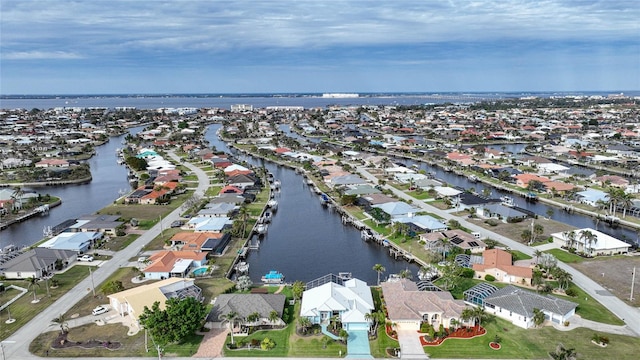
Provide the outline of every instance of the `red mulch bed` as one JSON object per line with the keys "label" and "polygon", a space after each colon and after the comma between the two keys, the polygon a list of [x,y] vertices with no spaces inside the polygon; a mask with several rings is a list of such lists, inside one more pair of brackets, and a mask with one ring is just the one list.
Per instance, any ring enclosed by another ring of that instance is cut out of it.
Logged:
{"label": "red mulch bed", "polygon": [[397,333],[388,323],[386,326],[386,334],[391,338],[397,341],[398,340]]}
{"label": "red mulch bed", "polygon": [[498,350],[502,347],[501,346],[499,343],[491,342],[490,341],[489,345],[491,349]]}
{"label": "red mulch bed", "polygon": [[[444,337],[435,339],[431,341],[426,341],[425,336],[421,336],[420,339],[422,346],[437,346],[441,344],[447,339],[452,338],[468,339],[472,338],[486,334],[486,330],[480,326],[475,326],[471,328],[461,328],[457,329],[453,332],[449,333]],[[470,331],[467,329],[471,329]]]}

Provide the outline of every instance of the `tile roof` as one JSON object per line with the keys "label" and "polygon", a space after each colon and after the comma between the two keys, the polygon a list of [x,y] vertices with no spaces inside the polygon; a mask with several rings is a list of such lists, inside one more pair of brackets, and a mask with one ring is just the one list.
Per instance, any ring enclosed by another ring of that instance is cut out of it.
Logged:
{"label": "tile roof", "polygon": [[455,300],[449,292],[441,292],[419,291],[417,285],[413,282],[407,279],[402,279],[398,281],[386,282],[381,284],[383,294],[388,312],[388,316],[392,321],[407,320],[421,321],[423,313],[441,313],[444,318],[459,318],[465,306],[464,301],[460,300]]}

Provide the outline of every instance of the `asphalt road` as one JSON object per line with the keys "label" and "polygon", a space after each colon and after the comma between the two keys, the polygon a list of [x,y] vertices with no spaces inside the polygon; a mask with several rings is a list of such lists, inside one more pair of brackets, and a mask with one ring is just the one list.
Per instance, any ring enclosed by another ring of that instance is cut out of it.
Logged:
{"label": "asphalt road", "polygon": [[[121,267],[127,266],[130,259],[136,257],[141,253],[144,246],[159,235],[163,229],[167,229],[173,221],[179,219],[183,209],[179,207],[164,218],[157,224],[124,249],[114,254],[111,260],[104,262],[101,267],[94,271],[92,277],[87,277],[76,286],[54,303],[35,317],[6,340],[2,341],[2,360],[9,359],[22,359],[39,358],[28,352],[29,345],[37,336],[48,329],[53,319],[66,312],[80,299],[87,295],[92,290],[92,283],[98,286],[103,282],[114,272]],[[203,197],[209,186],[209,178],[203,170],[189,163],[180,163],[186,166],[198,176],[198,185],[195,191],[195,196]],[[168,154],[179,163],[179,158],[173,153]]]}
{"label": "asphalt road", "polygon": [[[574,284],[578,286],[624,321],[629,328],[640,337],[640,310],[627,304],[615,296],[598,284],[577,270],[566,264],[558,261],[558,266],[572,275]],[[454,219],[466,228],[479,233],[484,237],[493,239],[511,248],[522,252],[533,257],[535,248],[528,246],[496,233],[490,231],[464,219],[450,214],[424,202],[416,199],[397,189],[388,185],[383,186],[390,190],[398,197],[407,200],[411,200],[413,204],[418,206],[427,211],[438,215],[447,220]],[[364,178],[377,184],[377,178],[366,170],[364,167],[357,167],[358,171]]]}

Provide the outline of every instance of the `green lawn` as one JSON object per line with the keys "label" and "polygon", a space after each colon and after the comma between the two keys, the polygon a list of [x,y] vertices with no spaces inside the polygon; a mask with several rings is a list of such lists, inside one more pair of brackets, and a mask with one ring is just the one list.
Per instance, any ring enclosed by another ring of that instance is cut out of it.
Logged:
{"label": "green lawn", "polygon": [[[29,283],[25,280],[3,280],[4,286],[14,285],[31,290],[8,307],[8,310],[3,310],[0,319],[2,325],[0,328],[0,340],[5,339],[12,334],[38,314],[58,299],[79,282],[89,275],[88,266],[82,266],[78,265],[70,268],[64,273],[54,275],[52,279],[57,280],[59,284],[57,288],[51,288],[51,280],[47,282],[41,281],[35,286],[36,297],[40,301],[36,303],[31,303],[34,298],[33,289],[29,289]],[[13,291],[0,294],[0,304],[4,304],[16,295],[16,292]],[[8,311],[16,321],[10,324],[5,323],[9,315]],[[47,294],[47,283],[49,284],[48,297]]]}
{"label": "green lawn", "polygon": [[570,287],[576,291],[577,297],[571,297],[553,294],[553,295],[578,304],[576,311],[577,314],[586,319],[609,324],[618,325],[624,325],[624,322],[605,307],[586,293],[580,288],[572,284]]}
{"label": "green lawn", "polygon": [[551,249],[544,251],[544,252],[552,254],[555,257],[560,261],[568,264],[573,263],[578,263],[584,261],[584,258],[574,254],[572,254],[564,250],[560,249]]}
{"label": "green lawn", "polygon": [[510,250],[509,252],[511,253],[512,257],[512,259],[514,262],[520,260],[525,260],[532,259],[532,257],[517,250]]}
{"label": "green lawn", "polygon": [[[487,330],[487,335],[468,340],[458,339],[448,339],[442,345],[433,347],[425,347],[425,352],[434,358],[469,358],[516,359],[545,359],[549,358],[548,352],[553,351],[560,341],[568,348],[575,348],[581,359],[630,359],[635,358],[634,354],[640,347],[640,338],[608,334],[602,334],[609,337],[611,342],[607,348],[602,348],[591,343],[590,341],[594,331],[586,328],[580,328],[567,332],[562,332],[550,327],[546,327],[538,329],[524,329],[517,327],[502,319],[496,318],[483,324]],[[502,348],[498,350],[489,349],[488,343],[494,339],[495,335],[500,336]]]}

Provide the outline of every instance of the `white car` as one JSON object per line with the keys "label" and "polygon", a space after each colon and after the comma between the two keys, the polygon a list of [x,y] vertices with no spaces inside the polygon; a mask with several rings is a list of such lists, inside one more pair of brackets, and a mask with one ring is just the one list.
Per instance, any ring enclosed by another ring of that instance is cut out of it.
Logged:
{"label": "white car", "polygon": [[103,314],[109,311],[108,310],[106,307],[102,306],[98,306],[92,310],[92,314],[95,316]]}
{"label": "white car", "polygon": [[91,262],[94,260],[93,256],[86,254],[78,258],[78,261],[82,261]]}

